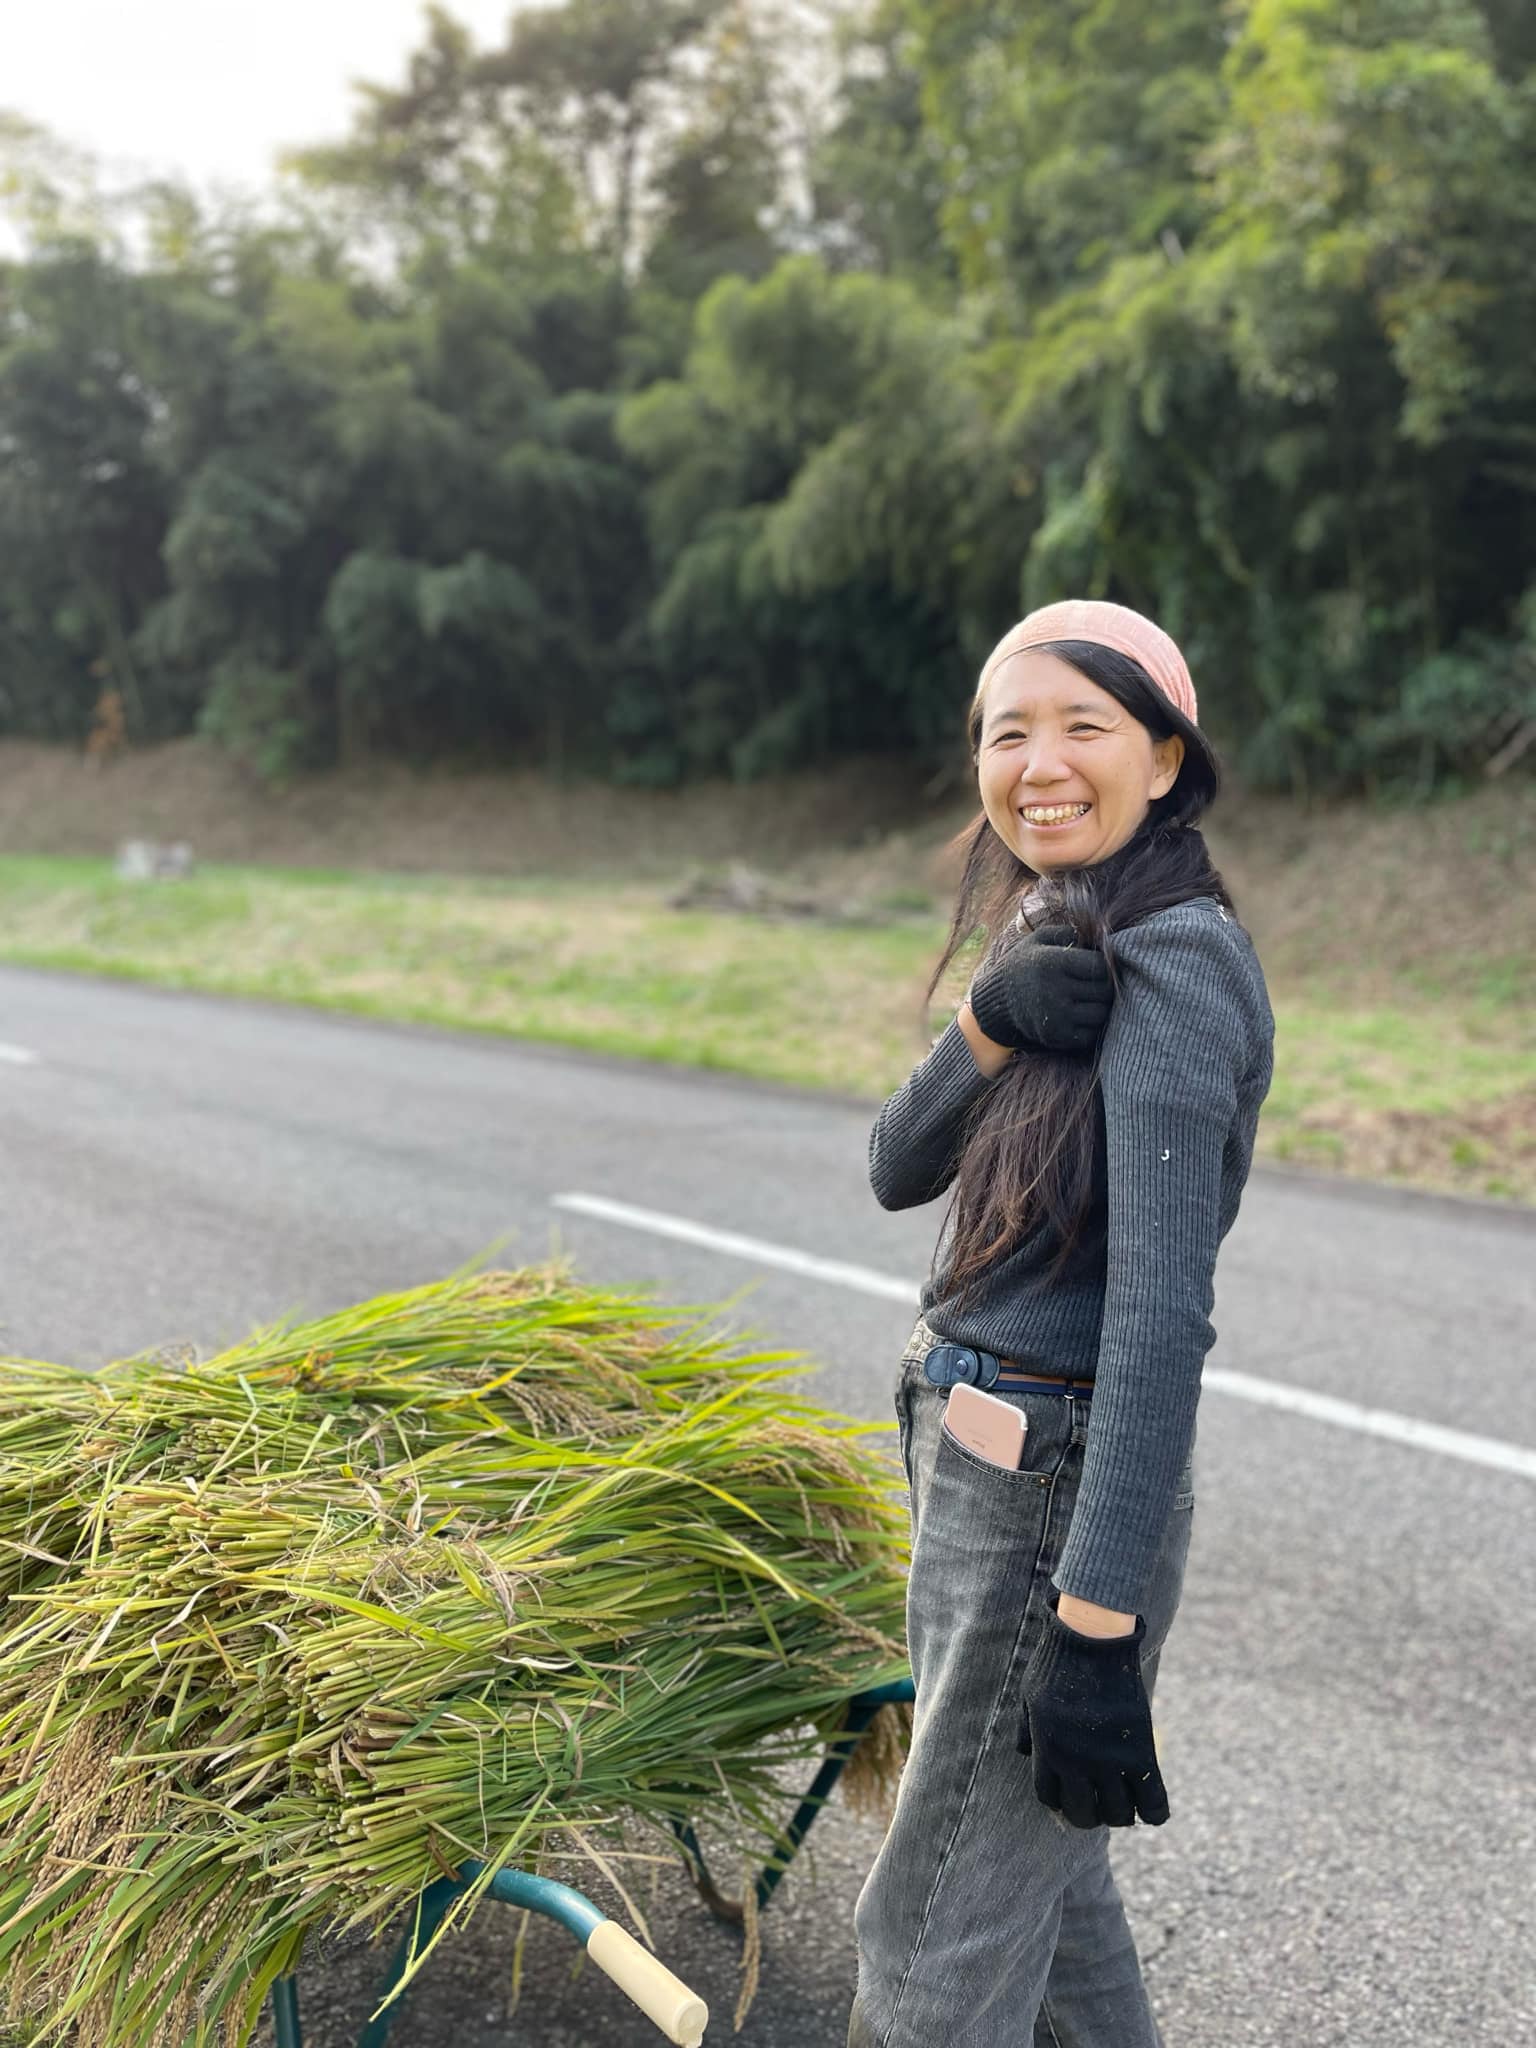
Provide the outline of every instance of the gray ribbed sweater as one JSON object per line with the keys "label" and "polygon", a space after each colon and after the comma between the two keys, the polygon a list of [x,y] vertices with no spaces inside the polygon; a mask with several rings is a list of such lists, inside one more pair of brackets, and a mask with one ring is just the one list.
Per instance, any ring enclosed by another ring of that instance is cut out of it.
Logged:
{"label": "gray ribbed sweater", "polygon": [[[1258,1115],[1272,1079],[1274,1022],[1260,962],[1246,929],[1213,897],[1203,896],[1155,914],[1108,939],[1121,979],[1100,1047],[1104,1234],[1095,1252],[1047,1287],[1042,1273],[1060,1242],[1041,1227],[979,1279],[967,1314],[945,1293],[949,1216],[920,1299],[924,1317],[939,1336],[1096,1381],[1081,1484],[1056,1583],[1058,1590],[1121,1612],[1140,1612],[1182,1468],[1192,1451],[1203,1361],[1216,1335],[1210,1320],[1217,1249],[1235,1219],[1249,1169]],[[994,1084],[977,1066],[956,1018],[880,1112],[869,1139],[869,1179],[882,1206],[896,1210],[933,1199],[953,1182],[967,1110]]]}

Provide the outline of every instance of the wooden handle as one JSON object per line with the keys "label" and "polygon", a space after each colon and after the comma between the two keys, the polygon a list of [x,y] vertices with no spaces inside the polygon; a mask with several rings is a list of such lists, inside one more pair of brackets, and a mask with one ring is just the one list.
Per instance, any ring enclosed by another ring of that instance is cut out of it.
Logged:
{"label": "wooden handle", "polygon": [[612,1919],[600,1922],[588,1937],[587,1950],[599,1967],[642,2009],[676,2048],[699,2048],[708,2019],[708,2006],[623,1927]]}

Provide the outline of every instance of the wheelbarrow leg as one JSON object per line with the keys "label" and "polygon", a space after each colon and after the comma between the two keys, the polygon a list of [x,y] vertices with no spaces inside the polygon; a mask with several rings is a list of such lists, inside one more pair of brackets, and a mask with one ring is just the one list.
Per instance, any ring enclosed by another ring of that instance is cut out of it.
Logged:
{"label": "wheelbarrow leg", "polygon": [[[758,1876],[754,1889],[759,1910],[765,1906],[879,1708],[888,1703],[912,1702],[916,1693],[910,1676],[851,1697],[843,1729],[832,1744],[808,1792],[782,1834],[783,1853],[776,1853]],[[740,1924],[744,1916],[741,1902],[724,1898],[713,1882],[692,1825],[673,1819],[672,1828],[696,1864],[696,1886],[717,1916]]]}
{"label": "wheelbarrow leg", "polygon": [[[390,1963],[384,1996],[397,1986],[413,1954],[435,1934],[453,1901],[465,1888],[464,1884],[453,1878],[441,1878],[426,1887],[420,1895],[416,1913],[405,1931]],[[391,2005],[369,2020],[358,2037],[356,2048],[383,2048],[399,2007]]]}
{"label": "wheelbarrow leg", "polygon": [[276,2048],[302,2048],[302,2041],[297,1984],[296,1978],[290,1975],[278,1978],[273,1983],[271,1997]]}

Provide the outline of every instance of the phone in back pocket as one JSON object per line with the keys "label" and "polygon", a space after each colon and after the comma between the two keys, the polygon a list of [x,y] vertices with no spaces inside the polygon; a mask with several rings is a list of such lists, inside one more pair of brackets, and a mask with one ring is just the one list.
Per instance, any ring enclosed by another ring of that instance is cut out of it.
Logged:
{"label": "phone in back pocket", "polygon": [[1021,1463],[1028,1424],[1025,1411],[985,1391],[962,1382],[950,1388],[942,1424],[958,1441],[984,1460],[1006,1469],[1017,1469]]}

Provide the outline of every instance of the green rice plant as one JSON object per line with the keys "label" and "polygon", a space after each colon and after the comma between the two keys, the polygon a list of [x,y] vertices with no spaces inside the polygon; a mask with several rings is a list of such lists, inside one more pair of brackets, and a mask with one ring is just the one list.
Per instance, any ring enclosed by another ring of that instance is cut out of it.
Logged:
{"label": "green rice plant", "polygon": [[[804,1400],[785,1352],[732,1351],[689,1312],[574,1284],[561,1265],[462,1275],[300,1325],[272,1327],[209,1360],[142,1355],[89,1377],[31,1360],[0,1361],[0,1895],[0,2021],[40,2044],[244,2043],[274,1978],[294,1967],[311,1932],[379,1929],[429,1882],[471,1857],[486,1866],[447,1924],[471,1911],[500,1867],[586,1852],[607,1872],[638,1835],[678,1856],[672,1820],[715,1820],[745,1858],[773,1854],[786,1817],[779,1768],[825,1750],[853,1693],[902,1673],[907,1525],[890,1467],[860,1423]],[[852,1787],[857,1804],[889,1801],[910,1717],[889,1708]]]}

